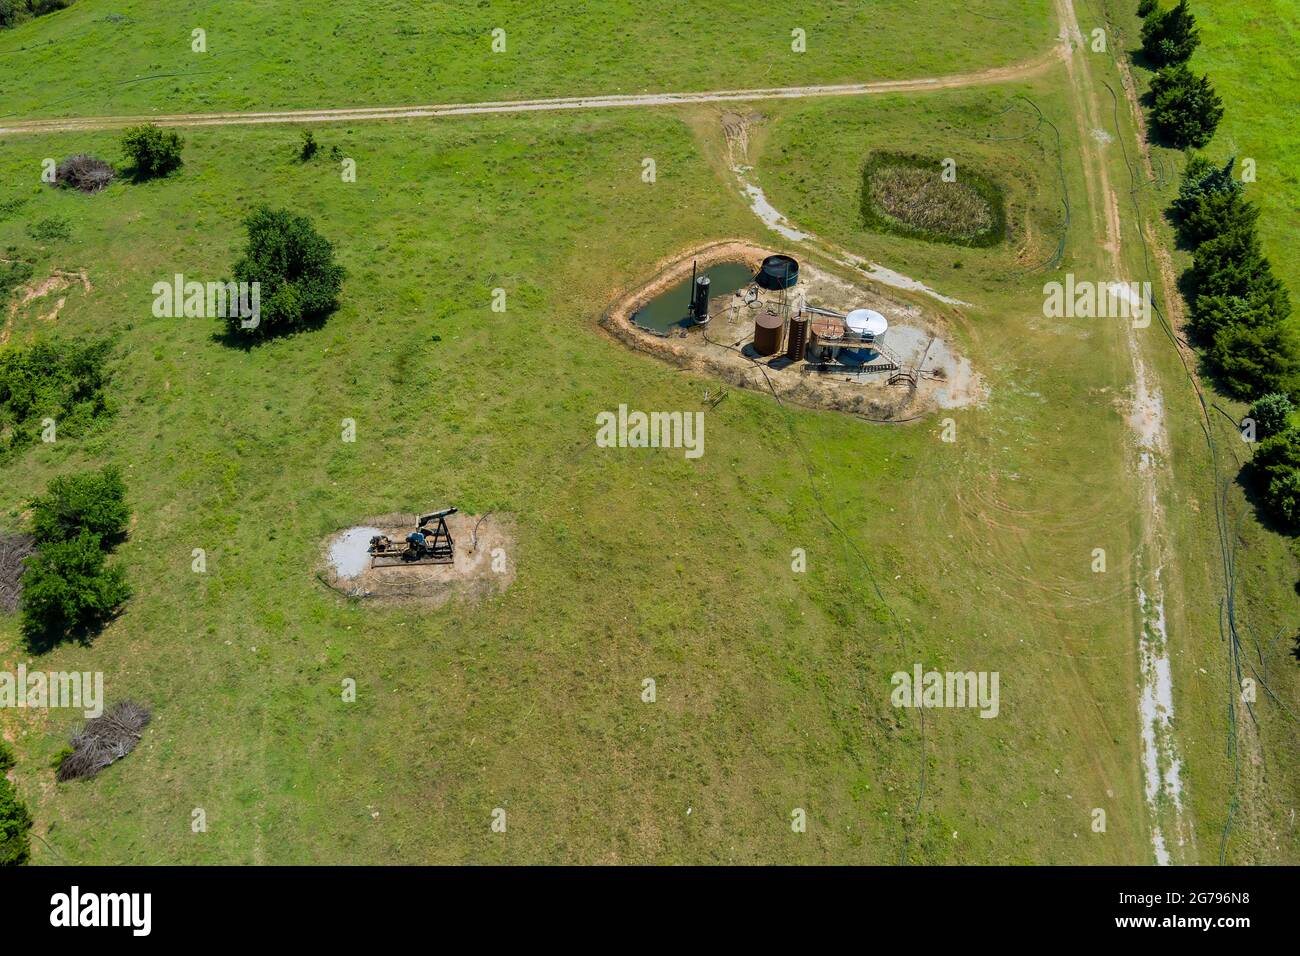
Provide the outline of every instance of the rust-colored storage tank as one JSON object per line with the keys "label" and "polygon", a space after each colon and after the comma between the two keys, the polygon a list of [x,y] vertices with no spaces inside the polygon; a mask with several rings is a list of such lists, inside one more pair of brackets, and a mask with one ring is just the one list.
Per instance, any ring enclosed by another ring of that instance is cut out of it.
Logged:
{"label": "rust-colored storage tank", "polygon": [[843,319],[829,316],[819,316],[812,322],[811,329],[815,344],[818,349],[821,362],[836,358],[845,333],[845,324]]}
{"label": "rust-colored storage tank", "polygon": [[786,358],[792,361],[799,361],[804,359],[808,333],[808,319],[803,317],[791,318],[787,341]]}
{"label": "rust-colored storage tank", "polygon": [[780,349],[782,333],[784,324],[782,316],[765,310],[756,317],[753,344],[755,351],[762,356],[770,356],[776,354]]}

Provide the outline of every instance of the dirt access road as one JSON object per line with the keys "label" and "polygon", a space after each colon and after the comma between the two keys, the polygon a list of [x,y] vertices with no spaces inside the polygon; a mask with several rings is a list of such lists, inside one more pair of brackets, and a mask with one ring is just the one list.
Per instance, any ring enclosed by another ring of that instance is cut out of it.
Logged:
{"label": "dirt access road", "polygon": [[[1194,863],[1198,859],[1193,824],[1184,791],[1181,748],[1175,732],[1171,643],[1186,637],[1175,630],[1182,621],[1166,614],[1166,588],[1178,588],[1177,557],[1171,543],[1163,503],[1167,498],[1169,440],[1165,420],[1165,403],[1156,374],[1148,364],[1133,324],[1127,323],[1123,342],[1132,368],[1132,391],[1128,419],[1132,434],[1132,468],[1140,501],[1141,532],[1133,583],[1138,622],[1139,710],[1140,749],[1153,855],[1157,864]],[[1109,161],[1102,144],[1090,131],[1108,126],[1098,79],[1092,73],[1095,61],[1087,56],[1072,0],[1055,0],[1062,35],[1078,140],[1082,151],[1088,215],[1112,277],[1124,275],[1123,225],[1118,194],[1110,178]],[[1131,228],[1141,231],[1145,224],[1136,220]],[[1165,289],[1166,298],[1176,299],[1176,292]],[[1115,138],[1125,135],[1122,129],[1114,128]]]}
{"label": "dirt access road", "polygon": [[647,107],[928,91],[1001,83],[1033,76],[1059,62],[1063,53],[1057,45],[1035,58],[1009,66],[947,76],[864,83],[682,93],[630,94],[415,106],[339,108],[261,112],[233,112],[6,120],[0,127],[0,136],[6,135],[115,129],[146,122],[164,126],[192,127],[294,123],[355,122],[456,116],[631,107]]}

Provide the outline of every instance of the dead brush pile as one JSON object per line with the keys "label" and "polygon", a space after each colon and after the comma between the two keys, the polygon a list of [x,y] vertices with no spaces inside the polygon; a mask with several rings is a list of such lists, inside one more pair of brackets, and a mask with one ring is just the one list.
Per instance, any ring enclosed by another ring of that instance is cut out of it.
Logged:
{"label": "dead brush pile", "polygon": [[25,565],[25,559],[36,553],[35,540],[29,535],[0,533],[0,608],[7,613],[15,613],[19,607],[21,592],[21,578]]}
{"label": "dead brush pile", "polygon": [[55,180],[59,186],[77,189],[84,192],[93,193],[100,191],[111,183],[116,175],[112,165],[105,161],[85,154],[78,154],[65,159],[56,167]]}
{"label": "dead brush pile", "polygon": [[152,717],[147,707],[131,701],[124,701],[115,705],[102,715],[89,721],[72,735],[70,742],[72,750],[59,764],[57,775],[59,781],[90,778],[106,767],[133,751],[141,738],[142,732]]}

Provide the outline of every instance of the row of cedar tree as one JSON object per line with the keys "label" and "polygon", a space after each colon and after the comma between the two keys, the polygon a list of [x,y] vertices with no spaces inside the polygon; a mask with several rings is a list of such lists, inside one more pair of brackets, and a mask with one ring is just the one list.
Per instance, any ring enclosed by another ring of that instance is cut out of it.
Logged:
{"label": "row of cedar tree", "polygon": [[[44,495],[31,500],[31,530],[37,548],[21,572],[20,623],[30,650],[41,652],[69,638],[87,640],[120,610],[132,593],[121,566],[107,561],[112,548],[126,538],[130,518],[124,481],[116,467],[54,478]],[[305,217],[261,206],[246,217],[246,246],[233,268],[236,281],[260,283],[260,322],[251,328],[234,308],[223,319],[231,338],[264,338],[307,327],[336,309],[345,271],[333,261],[333,247]],[[0,462],[33,441],[35,423],[52,416],[68,424],[65,436],[88,430],[92,419],[111,410],[99,391],[108,378],[102,369],[109,344],[44,341],[0,348],[0,423],[7,437],[0,444]],[[183,140],[174,132],[147,125],[126,130],[121,143],[128,177],[136,183],[169,176],[182,166]],[[12,753],[0,740],[0,866],[26,863],[30,853],[31,814],[5,773],[13,763]],[[85,155],[67,158],[58,168],[55,186],[99,193],[114,181],[117,171],[107,162]],[[84,375],[88,363],[96,374]]]}
{"label": "row of cedar tree", "polygon": [[[1300,341],[1292,324],[1289,294],[1264,255],[1257,230],[1259,209],[1245,194],[1244,183],[1235,176],[1236,157],[1221,167],[1201,156],[1192,156],[1185,167],[1179,192],[1170,211],[1182,247],[1192,252],[1193,264],[1182,280],[1189,307],[1189,330],[1206,367],[1223,391],[1252,405],[1243,426],[1246,437],[1258,441],[1249,469],[1263,509],[1276,526],[1291,533],[1300,532],[1300,431],[1291,421],[1300,395]],[[1157,71],[1151,82],[1150,108],[1153,128],[1170,146],[1199,149],[1209,142],[1223,114],[1223,105],[1205,76],[1195,77],[1186,64],[1199,43],[1199,30],[1186,0],[1165,11],[1155,0],[1143,0],[1137,11],[1143,16],[1142,55]]]}

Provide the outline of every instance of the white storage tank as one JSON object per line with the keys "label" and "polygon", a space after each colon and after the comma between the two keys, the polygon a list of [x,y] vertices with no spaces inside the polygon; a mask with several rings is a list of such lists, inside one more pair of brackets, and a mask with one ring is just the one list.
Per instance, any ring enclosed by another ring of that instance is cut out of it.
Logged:
{"label": "white storage tank", "polygon": [[850,311],[845,319],[845,325],[848,332],[853,335],[860,336],[864,344],[874,344],[882,338],[888,327],[887,319],[880,313],[870,309],[863,308]]}

